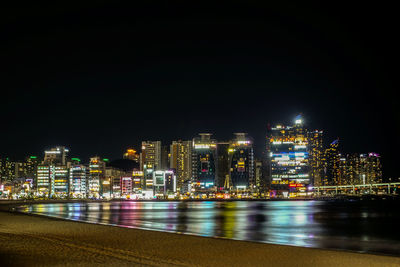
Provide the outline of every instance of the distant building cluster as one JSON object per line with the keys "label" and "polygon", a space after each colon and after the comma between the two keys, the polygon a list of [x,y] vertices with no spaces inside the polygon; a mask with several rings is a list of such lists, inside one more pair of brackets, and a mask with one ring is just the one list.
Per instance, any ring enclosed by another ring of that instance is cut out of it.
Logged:
{"label": "distant building cluster", "polygon": [[164,198],[182,199],[189,198],[255,198],[311,196],[316,186],[369,184],[382,182],[382,168],[379,155],[375,153],[361,154],[340,154],[339,149],[339,140],[335,140],[325,147],[323,141],[323,131],[306,129],[302,118],[297,116],[293,125],[287,126],[279,124],[272,127],[268,126],[263,156],[256,158],[254,151],[254,141],[245,133],[234,133],[232,140],[218,141],[209,133],[202,133],[190,140],[177,140],[168,145],[162,145],[161,141],[142,141],[140,152],[130,147],[123,155],[123,159],[135,163],[133,167],[125,168],[111,164],[109,159],[94,156],[85,164],[78,158],[70,158],[68,149],[62,146],[58,146],[45,151],[44,157],[30,156],[21,162],[11,161],[8,157],[0,158],[0,191],[2,195],[56,198],[124,198],[141,199]]}

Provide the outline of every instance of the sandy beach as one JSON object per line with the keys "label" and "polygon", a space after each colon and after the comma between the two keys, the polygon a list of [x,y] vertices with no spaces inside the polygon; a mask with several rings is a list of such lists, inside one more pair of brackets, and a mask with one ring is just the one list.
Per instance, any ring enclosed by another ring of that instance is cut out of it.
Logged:
{"label": "sandy beach", "polygon": [[202,237],[160,232],[132,229],[75,222],[21,214],[4,211],[0,211],[0,261],[2,266],[129,266],[136,265],[169,266],[177,265],[182,266],[400,266],[400,258],[394,257],[325,250],[285,246]]}

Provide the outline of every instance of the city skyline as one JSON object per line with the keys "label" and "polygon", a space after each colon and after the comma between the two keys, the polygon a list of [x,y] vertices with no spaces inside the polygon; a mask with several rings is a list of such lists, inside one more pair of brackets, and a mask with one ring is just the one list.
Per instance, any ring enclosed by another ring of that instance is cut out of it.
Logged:
{"label": "city skyline", "polygon": [[[49,145],[66,144],[77,154],[86,157],[106,151],[116,158],[127,146],[138,145],[144,139],[155,140],[162,136],[164,142],[190,138],[198,132],[214,132],[217,139],[227,139],[235,132],[248,132],[255,140],[255,144],[262,144],[267,123],[290,123],[286,120],[302,112],[311,128],[324,129],[332,141],[340,136],[343,151],[376,151],[382,154],[388,176],[397,176],[396,151],[393,147],[398,147],[399,113],[395,101],[397,75],[392,67],[396,61],[395,54],[390,52],[396,42],[392,38],[395,24],[391,16],[381,15],[392,11],[365,3],[362,7],[355,4],[347,4],[344,10],[340,5],[316,6],[299,3],[284,7],[265,3],[254,9],[253,3],[215,4],[212,9],[204,5],[184,4],[188,11],[179,13],[173,5],[138,4],[132,9],[124,9],[109,3],[86,4],[79,8],[60,6],[55,2],[51,13],[36,6],[9,8],[1,18],[7,30],[2,35],[5,41],[0,43],[2,64],[7,68],[2,74],[2,86],[5,90],[0,107],[3,116],[0,134],[0,152],[15,157],[22,157],[27,150],[37,154]],[[370,14],[380,15],[378,19],[370,20]]]}
{"label": "city skyline", "polygon": [[246,133],[233,133],[229,140],[216,140],[211,133],[200,133],[189,140],[178,140],[166,144],[158,140],[143,140],[139,149],[129,147],[121,154],[123,159],[111,160],[97,155],[91,156],[89,163],[76,157],[69,157],[70,149],[64,146],[56,146],[44,151],[44,157],[32,156],[23,161],[12,161],[7,158],[0,158],[0,180],[3,190],[9,194],[19,194],[26,197],[62,197],[105,199],[154,197],[183,198],[213,198],[219,194],[229,194],[238,198],[283,198],[310,197],[320,195],[319,187],[330,186],[349,186],[353,194],[361,193],[354,185],[371,186],[363,193],[372,193],[372,184],[382,191],[383,183],[398,182],[397,178],[383,177],[381,155],[375,152],[361,153],[341,153],[339,139],[324,145],[324,131],[307,128],[303,115],[297,115],[289,125],[278,124],[268,127],[265,138],[265,147],[261,158],[254,154],[255,146],[253,138]]}

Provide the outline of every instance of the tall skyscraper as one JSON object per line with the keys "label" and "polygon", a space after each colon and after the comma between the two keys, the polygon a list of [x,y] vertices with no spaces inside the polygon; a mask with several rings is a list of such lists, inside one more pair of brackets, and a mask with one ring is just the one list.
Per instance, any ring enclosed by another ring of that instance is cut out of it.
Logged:
{"label": "tall skyscraper", "polygon": [[161,169],[161,141],[142,141],[141,164],[140,166],[142,171],[144,172],[145,186],[146,189],[151,190],[153,189],[153,172]]}
{"label": "tall skyscraper", "polygon": [[323,131],[316,130],[308,132],[309,148],[309,160],[311,169],[310,173],[311,183],[316,186],[321,185],[324,175],[324,171],[323,160],[324,156],[323,137]]}
{"label": "tall skyscraper", "polygon": [[269,165],[270,187],[272,196],[283,195],[285,198],[288,194],[297,195],[304,195],[307,191],[307,187],[310,183],[309,143],[307,135],[307,131],[304,126],[303,120],[299,115],[295,120],[295,124],[292,126],[288,126],[278,125],[269,129],[268,128],[267,141],[267,161]]}
{"label": "tall skyscraper", "polygon": [[265,188],[264,189],[263,178],[263,164],[262,160],[257,160],[254,160],[254,169],[255,185],[256,193],[263,193]]}
{"label": "tall skyscraper", "polygon": [[376,153],[361,154],[355,153],[340,156],[340,180],[338,181],[338,185],[348,185],[365,184],[378,183],[382,182],[382,167],[380,159],[380,155]]}
{"label": "tall skyscraper", "polygon": [[192,175],[192,141],[184,141],[178,140],[180,141],[173,141],[170,147],[170,168],[175,170],[176,174],[177,183],[177,187],[178,191],[180,191],[184,182],[190,180]]}
{"label": "tall skyscraper", "polygon": [[232,184],[232,188],[235,190],[252,190],[255,184],[254,177],[254,158],[253,143],[251,139],[247,137],[247,134],[243,133],[235,133],[235,137],[232,141],[230,145],[229,151],[231,155],[230,166],[230,176]]}
{"label": "tall skyscraper", "polygon": [[7,157],[3,158],[0,158],[0,181],[11,181],[16,178],[16,162],[12,161]]}
{"label": "tall skyscraper", "polygon": [[340,177],[341,179],[340,172],[340,159],[341,157],[339,151],[339,140],[334,140],[325,151],[324,160],[324,178],[322,182],[322,185],[339,185],[341,184]]}
{"label": "tall skyscraper", "polygon": [[200,133],[200,137],[196,137],[193,139],[192,168],[192,174],[193,184],[196,191],[209,191],[213,189],[215,184],[216,174],[216,153],[217,143],[215,139],[211,139],[211,134],[207,133]]}

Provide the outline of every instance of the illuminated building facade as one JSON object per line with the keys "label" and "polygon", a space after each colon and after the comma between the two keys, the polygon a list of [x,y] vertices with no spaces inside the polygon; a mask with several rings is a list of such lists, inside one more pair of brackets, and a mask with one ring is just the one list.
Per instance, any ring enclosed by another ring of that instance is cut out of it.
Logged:
{"label": "illuminated building facade", "polygon": [[80,164],[80,159],[76,158],[72,158],[72,163],[69,169],[70,181],[70,194],[72,197],[81,198],[86,198],[87,194],[87,184],[88,170],[86,166],[82,164]]}
{"label": "illuminated building facade", "polygon": [[144,175],[143,171],[135,170],[132,172],[133,184],[133,190],[136,191],[141,191],[143,189],[145,181],[144,180]]}
{"label": "illuminated building facade", "polygon": [[263,164],[262,160],[254,160],[254,172],[256,193],[260,193],[264,191],[265,187],[265,185],[263,179]]}
{"label": "illuminated building facade", "polygon": [[0,176],[1,180],[0,181],[12,181],[16,176],[16,163],[12,161],[7,157],[3,158],[0,158]]}
{"label": "illuminated building facade", "polygon": [[49,196],[54,193],[54,177],[55,171],[54,166],[48,165],[40,165],[37,167],[37,171],[36,190],[37,188],[38,195]]}
{"label": "illuminated building facade", "polygon": [[284,197],[288,196],[302,195],[306,194],[307,186],[311,183],[310,176],[309,151],[309,145],[307,131],[304,126],[302,118],[298,116],[293,126],[287,126],[279,125],[268,129],[267,140],[267,161],[269,165],[269,171],[271,196],[278,196],[283,195]]}
{"label": "illuminated building facade", "polygon": [[180,141],[173,141],[170,147],[170,168],[175,170],[177,179],[177,186],[179,192],[184,182],[191,179],[192,173],[192,141],[184,141],[178,140]]}
{"label": "illuminated building facade", "polygon": [[161,141],[143,141],[142,143],[141,162],[140,167],[144,174],[145,182],[145,188],[149,190],[153,190],[153,172],[156,170],[160,170],[161,166]]}
{"label": "illuminated building facade", "polygon": [[133,184],[132,177],[121,177],[121,195],[124,196],[128,196],[132,194],[133,190]]}
{"label": "illuminated building facade", "polygon": [[324,178],[324,158],[323,135],[323,131],[316,130],[308,132],[309,148],[309,160],[311,169],[310,173],[311,179],[311,183],[316,186],[322,185],[322,182]]}
{"label": "illuminated building facade", "polygon": [[380,159],[380,155],[376,153],[361,154],[355,153],[345,155],[340,157],[340,163],[339,167],[340,171],[340,180],[338,181],[338,185],[352,185],[361,184],[382,183],[382,167]]}
{"label": "illuminated building facade", "polygon": [[69,168],[65,165],[56,165],[54,169],[55,170],[54,183],[54,193],[56,196],[63,197],[68,195],[69,193]]}
{"label": "illuminated building facade", "polygon": [[232,188],[235,190],[249,190],[253,188],[254,182],[254,159],[253,142],[249,139],[245,133],[235,133],[235,139],[231,143],[229,150],[231,160],[230,169],[230,179],[232,183]]}
{"label": "illuminated building facade", "polygon": [[339,140],[334,140],[325,151],[324,162],[324,177],[321,184],[324,185],[338,185],[342,184],[340,172],[340,160],[341,156],[339,152]]}
{"label": "illuminated building facade", "polygon": [[66,197],[69,193],[69,171],[67,166],[59,165],[53,165],[39,165],[37,171],[37,179],[36,186],[38,194],[41,195],[50,197],[54,196],[59,197]]}
{"label": "illuminated building facade", "polygon": [[176,177],[174,172],[170,170],[166,170],[168,171],[154,171],[153,174],[153,187],[154,193],[155,195],[164,196],[170,194],[172,194],[176,192]]}
{"label": "illuminated building facade", "polygon": [[215,184],[216,176],[216,157],[217,143],[215,139],[211,139],[211,134],[207,133],[200,133],[200,137],[196,137],[193,139],[192,168],[192,173],[193,185],[196,191],[207,191],[212,190]]}
{"label": "illuminated building facade", "polygon": [[67,157],[69,150],[63,146],[58,146],[45,151],[44,161],[37,167],[37,180],[36,185],[38,194],[50,197],[65,197],[69,195],[70,187],[69,164],[67,161]]}
{"label": "illuminated building facade", "polygon": [[[102,196],[107,198],[109,197],[113,197],[117,198],[121,197],[121,177],[127,177],[131,175],[130,173],[124,171],[114,167],[108,166],[106,166],[105,171],[105,177],[102,183],[102,189],[103,193]],[[107,161],[104,158],[103,161]]]}
{"label": "illuminated building facade", "polygon": [[55,147],[45,151],[44,161],[42,161],[46,164],[53,164],[66,165],[67,163],[67,157],[69,150],[63,146],[59,146]]}
{"label": "illuminated building facade", "polygon": [[98,198],[103,195],[103,183],[105,181],[105,177],[106,163],[99,157],[93,157],[91,158],[90,159],[89,168],[88,189],[88,197],[91,198]]}

